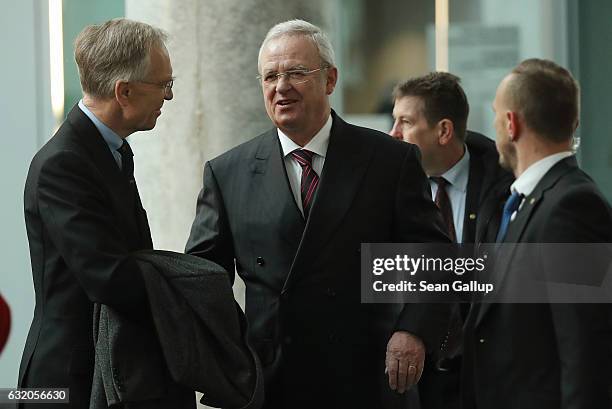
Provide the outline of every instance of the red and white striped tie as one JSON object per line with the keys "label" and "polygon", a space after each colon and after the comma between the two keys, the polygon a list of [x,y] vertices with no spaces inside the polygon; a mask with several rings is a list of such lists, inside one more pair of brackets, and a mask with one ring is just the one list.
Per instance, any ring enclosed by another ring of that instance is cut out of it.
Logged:
{"label": "red and white striped tie", "polygon": [[319,177],[312,167],[312,161],[314,153],[310,151],[302,149],[298,149],[290,153],[295,161],[296,160],[302,169],[301,186],[301,195],[304,218],[307,219],[319,181]]}

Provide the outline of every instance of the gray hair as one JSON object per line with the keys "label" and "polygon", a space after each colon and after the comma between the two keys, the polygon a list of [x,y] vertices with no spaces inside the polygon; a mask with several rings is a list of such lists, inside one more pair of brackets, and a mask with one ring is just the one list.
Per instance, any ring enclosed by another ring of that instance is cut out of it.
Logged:
{"label": "gray hair", "polygon": [[145,79],[150,69],[150,52],[155,47],[164,47],[168,37],[165,32],[148,24],[121,18],[111,20],[98,25],[92,25],[85,27],[77,37],[74,44],[75,50],[74,55],[78,68],[81,85],[84,92],[94,97],[105,98],[113,97],[115,84],[118,80],[129,81],[136,81]]}
{"label": "gray hair", "polygon": [[303,20],[295,19],[277,24],[270,29],[262,43],[259,51],[258,62],[258,69],[260,69],[261,57],[264,47],[270,40],[284,36],[296,35],[309,37],[313,42],[317,48],[320,57],[323,63],[332,67],[335,66],[335,54],[331,44],[325,32],[319,27]]}

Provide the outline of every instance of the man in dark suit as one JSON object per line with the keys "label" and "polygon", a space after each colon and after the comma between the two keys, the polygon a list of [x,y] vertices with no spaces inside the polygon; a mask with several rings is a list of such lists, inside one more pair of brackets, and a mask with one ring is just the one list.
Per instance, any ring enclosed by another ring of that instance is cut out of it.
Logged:
{"label": "man in dark suit", "polygon": [[443,305],[360,304],[360,245],[364,242],[430,242],[447,241],[440,216],[429,195],[429,188],[414,146],[397,142],[378,132],[348,124],[330,109],[329,96],[334,89],[338,75],[331,46],[325,35],[318,27],[301,20],[292,20],[273,27],[263,42],[259,56],[259,68],[266,110],[276,128],[269,131],[207,163],[204,170],[203,188],[198,199],[197,213],[187,245],[187,252],[216,261],[230,271],[236,270],[246,283],[246,312],[250,327],[250,338],[262,361],[266,377],[266,408],[363,408],[404,407],[409,394],[400,394],[415,384],[421,374],[424,357],[443,337],[449,309]]}
{"label": "man in dark suit", "polygon": [[[514,172],[517,180],[512,184],[510,197],[506,203],[497,241],[505,243],[608,243],[612,241],[612,213],[608,203],[590,177],[579,168],[572,149],[573,137],[579,118],[579,90],[576,82],[567,70],[550,61],[531,58],[519,64],[499,85],[493,105],[495,113],[496,142],[501,164]],[[612,340],[611,304],[578,304],[556,303],[531,304],[489,303],[475,304],[468,317],[465,340],[465,408],[509,408],[569,409],[612,408],[611,392]],[[524,271],[515,250],[499,257],[495,274],[502,287],[520,278]],[[547,272],[552,279],[564,269],[560,263],[557,269]],[[550,262],[550,257],[538,258],[531,262]],[[584,271],[572,271],[577,280]],[[585,268],[594,268],[587,260],[583,260]]]}
{"label": "man in dark suit", "polygon": [[[25,187],[25,219],[29,243],[36,302],[33,321],[26,341],[19,374],[19,386],[31,388],[69,388],[70,408],[89,408],[94,356],[92,313],[94,302],[105,304],[140,320],[147,312],[144,285],[139,268],[128,253],[136,250],[153,248],[146,215],[141,203],[133,176],[133,162],[131,150],[125,138],[134,132],[153,129],[164,101],[172,99],[172,69],[165,45],[165,34],[150,25],[118,18],[100,25],[86,27],[75,41],[75,53],[84,97],[71,111],[57,132],[32,160]],[[68,406],[45,404],[45,408]]]}
{"label": "man in dark suit", "polygon": [[[394,107],[393,111],[394,123],[390,133],[394,138],[418,145],[422,155],[423,168],[429,177],[433,197],[441,210],[451,237],[456,243],[471,243],[494,241],[503,205],[513,176],[500,167],[494,142],[483,135],[466,130],[469,111],[469,104],[457,76],[443,72],[433,72],[426,75],[409,79],[397,85],[393,91]],[[422,409],[451,409],[460,407],[461,326],[468,309],[466,304],[456,311],[447,342],[441,355],[432,356],[426,363],[422,379],[418,385]]]}

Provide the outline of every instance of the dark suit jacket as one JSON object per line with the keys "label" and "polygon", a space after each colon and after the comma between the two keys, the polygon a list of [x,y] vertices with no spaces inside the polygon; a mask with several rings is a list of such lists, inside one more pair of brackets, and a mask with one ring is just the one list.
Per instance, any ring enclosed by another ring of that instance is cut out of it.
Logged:
{"label": "dark suit jacket", "polygon": [[447,241],[441,218],[431,199],[427,180],[419,163],[417,149],[412,145],[392,140],[385,134],[348,124],[332,112],[333,122],[328,150],[318,190],[306,224],[297,206],[289,185],[276,129],[269,131],[207,163],[204,170],[203,189],[199,195],[197,213],[187,245],[187,252],[210,259],[233,271],[235,267],[246,284],[246,312],[252,341],[262,361],[266,375],[267,407],[297,408],[318,407],[381,408],[380,387],[384,380],[385,345],[395,328],[406,330],[422,338],[429,349],[437,345],[443,333],[448,311],[445,305],[386,305],[360,304],[360,246],[362,242],[426,242]]}
{"label": "dark suit jacket", "polygon": [[143,272],[152,319],[146,322],[135,322],[109,306],[96,304],[96,317],[94,321],[94,335],[96,339],[95,368],[90,409],[113,407],[122,408],[173,409],[196,408],[194,390],[203,392],[202,402],[212,407],[258,409],[263,401],[263,375],[254,351],[246,341],[247,335],[246,318],[234,300],[228,273],[215,263],[193,256],[166,251],[146,250],[137,252],[134,256]]}
{"label": "dark suit jacket", "polygon": [[499,226],[501,215],[505,201],[509,193],[510,186],[514,179],[513,175],[499,166],[499,157],[494,141],[479,133],[468,131],[465,143],[470,154],[470,166],[467,190],[463,234],[463,243],[473,243],[494,242]]}
{"label": "dark suit jacket", "polygon": [[[610,304],[478,304],[471,311],[466,328],[465,346],[466,376],[471,380],[473,397],[466,394],[466,407],[493,408],[583,409],[612,407],[610,389],[612,382],[608,368],[612,367],[612,325]],[[551,168],[524,202],[514,221],[510,223],[505,242],[512,243],[612,243],[612,212],[607,202],[589,176],[580,170],[574,156],[561,161]],[[508,262],[499,260],[501,276],[509,278],[522,274],[510,258]]]}
{"label": "dark suit jacket", "polygon": [[[509,188],[514,178],[511,173],[501,168],[499,164],[499,157],[494,141],[477,132],[468,131],[465,142],[470,156],[468,183],[467,187],[462,242],[467,243],[477,243],[494,241],[496,236],[504,203],[509,193]],[[419,391],[422,409],[454,409],[460,407],[460,387],[461,355],[445,363],[444,371],[438,370],[434,355],[432,359],[428,360],[423,376],[419,384]],[[461,313],[465,319],[468,308],[467,304],[461,306]]]}
{"label": "dark suit jacket", "polygon": [[18,383],[20,387],[70,387],[70,408],[88,408],[94,355],[92,333],[93,302],[104,303],[137,317],[146,311],[146,299],[140,271],[128,253],[135,250],[151,248],[152,244],[146,214],[138,199],[131,194],[128,182],[122,175],[107,145],[89,118],[76,105],[57,132],[33,158],[26,181],[24,199],[26,222],[36,299],[33,321],[26,342],[20,368]]}

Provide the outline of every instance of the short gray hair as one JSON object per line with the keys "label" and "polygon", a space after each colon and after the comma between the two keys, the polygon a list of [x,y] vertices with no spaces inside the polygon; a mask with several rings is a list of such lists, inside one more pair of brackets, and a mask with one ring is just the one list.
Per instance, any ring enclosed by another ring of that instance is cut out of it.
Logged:
{"label": "short gray hair", "polygon": [[258,69],[260,69],[261,57],[264,47],[270,40],[284,36],[290,36],[292,35],[309,37],[317,48],[320,57],[323,63],[331,67],[335,66],[335,54],[331,44],[325,32],[319,27],[304,20],[294,19],[277,24],[270,29],[262,43],[259,51],[258,62]]}
{"label": "short gray hair", "polygon": [[164,47],[167,40],[166,32],[145,23],[119,18],[97,25],[86,26],[77,37],[74,44],[75,50],[74,56],[78,67],[81,85],[84,92],[94,97],[109,98],[114,96],[114,89],[116,81],[135,81],[145,79],[150,67],[150,52],[155,47]]}

